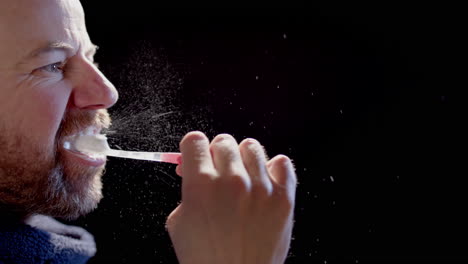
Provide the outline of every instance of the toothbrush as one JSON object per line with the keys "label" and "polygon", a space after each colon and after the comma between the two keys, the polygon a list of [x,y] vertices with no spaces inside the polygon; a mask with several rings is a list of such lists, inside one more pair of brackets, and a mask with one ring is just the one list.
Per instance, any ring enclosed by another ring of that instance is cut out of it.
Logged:
{"label": "toothbrush", "polygon": [[98,154],[115,157],[127,158],[141,160],[153,161],[170,163],[175,164],[182,164],[181,153],[161,152],[150,152],[130,151],[111,149],[108,144],[106,135],[81,135],[73,140],[67,141],[64,143],[64,147],[68,149],[73,149],[85,153]]}

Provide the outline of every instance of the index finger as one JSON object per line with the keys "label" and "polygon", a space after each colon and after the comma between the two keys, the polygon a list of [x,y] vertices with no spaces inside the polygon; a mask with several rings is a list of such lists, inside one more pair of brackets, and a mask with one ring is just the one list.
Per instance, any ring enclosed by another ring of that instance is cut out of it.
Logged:
{"label": "index finger", "polygon": [[209,147],[209,140],[202,132],[196,131],[195,132],[191,132],[184,136],[180,144],[180,147],[182,155],[182,173],[184,176],[183,181],[189,182],[193,180],[197,180],[198,176],[215,175],[216,172],[213,163],[212,158]]}

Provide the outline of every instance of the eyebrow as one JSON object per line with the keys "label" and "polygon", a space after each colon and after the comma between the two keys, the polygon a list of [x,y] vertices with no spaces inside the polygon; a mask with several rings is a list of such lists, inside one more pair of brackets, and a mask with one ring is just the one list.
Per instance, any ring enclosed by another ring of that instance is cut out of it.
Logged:
{"label": "eyebrow", "polygon": [[65,53],[70,53],[74,50],[72,46],[66,43],[62,42],[50,42],[45,45],[34,50],[27,55],[23,60],[24,61],[37,57],[45,53],[47,53],[52,52],[57,50],[67,52]]}
{"label": "eyebrow", "polygon": [[[64,52],[69,54],[73,52],[74,48],[70,45],[66,43],[62,42],[50,42],[45,45],[34,50],[27,55],[22,61],[23,62],[32,59],[41,55],[47,53],[55,51],[64,51]],[[99,47],[97,45],[91,44],[91,48],[85,52],[88,53],[92,56],[94,56]]]}

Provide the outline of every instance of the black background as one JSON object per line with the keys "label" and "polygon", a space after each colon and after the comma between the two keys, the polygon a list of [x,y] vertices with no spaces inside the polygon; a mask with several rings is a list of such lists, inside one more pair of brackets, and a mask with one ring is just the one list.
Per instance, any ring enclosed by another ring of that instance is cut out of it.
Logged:
{"label": "black background", "polygon": [[[109,111],[120,116],[138,103],[139,107],[152,101],[137,88],[151,78],[158,95],[171,94],[154,109],[155,113],[178,110],[177,119],[158,119],[158,136],[164,143],[155,143],[154,150],[176,151],[178,141],[185,132],[198,129],[205,131],[209,137],[226,132],[234,135],[239,141],[246,137],[254,137],[261,141],[271,157],[282,152],[295,161],[299,181],[297,196],[295,229],[288,263],[357,263],[468,260],[467,246],[465,172],[461,170],[462,155],[458,153],[463,120],[455,91],[463,87],[456,82],[459,38],[457,7],[444,6],[383,4],[375,5],[307,5],[303,2],[275,3],[182,4],[135,1],[84,1],[88,32],[100,49],[96,58],[104,72],[120,91],[121,101]],[[89,263],[177,263],[176,258],[164,226],[165,217],[176,207],[180,196],[180,179],[174,174],[172,165],[110,159],[104,181],[104,198],[96,211],[74,222],[85,227],[94,234],[98,245],[98,253]],[[161,64],[170,65],[163,75],[156,73]],[[119,143],[128,148],[131,144],[120,138]],[[152,61],[159,66],[151,69]],[[158,78],[167,80],[162,85]],[[135,113],[128,111],[129,119]]]}

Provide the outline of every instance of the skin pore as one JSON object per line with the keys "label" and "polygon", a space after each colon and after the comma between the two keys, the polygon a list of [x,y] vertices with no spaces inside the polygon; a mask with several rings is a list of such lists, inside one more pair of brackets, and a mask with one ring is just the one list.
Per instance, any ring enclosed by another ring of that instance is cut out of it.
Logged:
{"label": "skin pore", "polygon": [[78,0],[68,1],[44,0],[11,0],[0,2],[0,78],[0,165],[0,210],[24,216],[34,213],[39,213],[66,218],[75,218],[94,209],[101,198],[101,175],[104,168],[104,162],[92,161],[63,149],[64,137],[89,129],[96,133],[110,124],[110,119],[105,109],[113,105],[118,97],[114,87],[93,64],[93,58],[96,48],[91,42],[85,28],[83,11]]}

